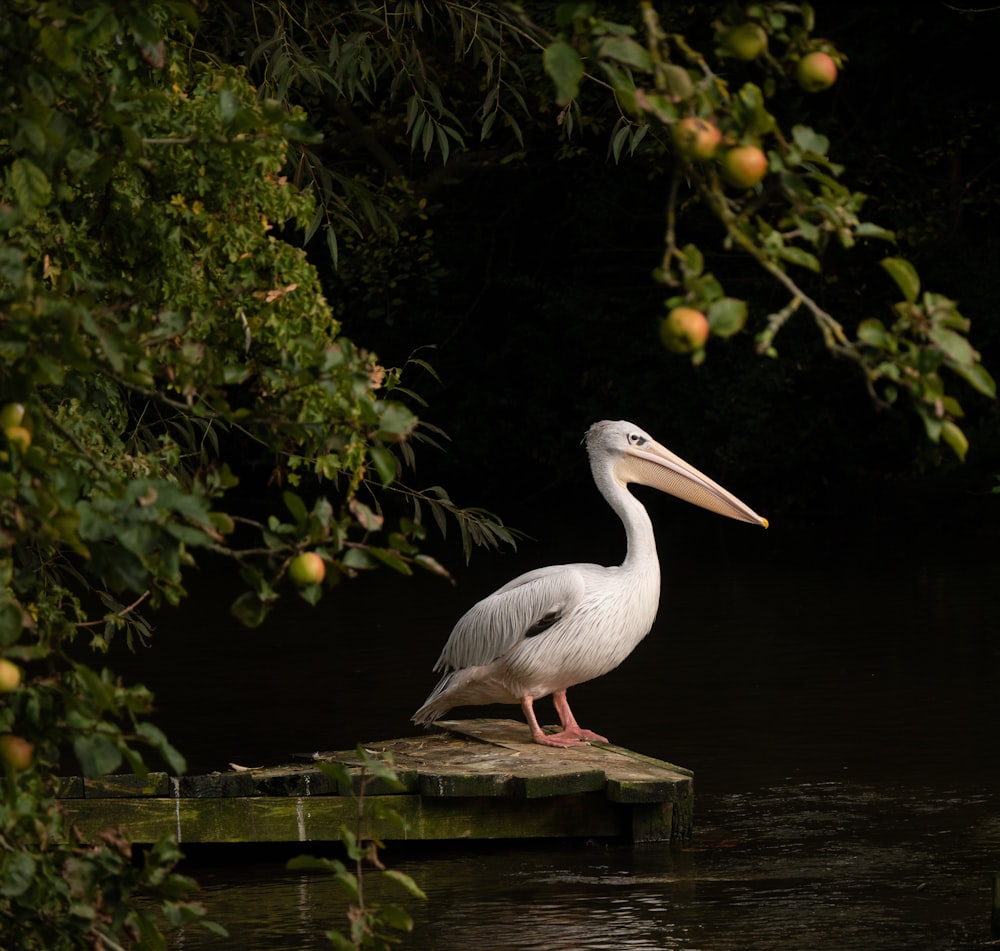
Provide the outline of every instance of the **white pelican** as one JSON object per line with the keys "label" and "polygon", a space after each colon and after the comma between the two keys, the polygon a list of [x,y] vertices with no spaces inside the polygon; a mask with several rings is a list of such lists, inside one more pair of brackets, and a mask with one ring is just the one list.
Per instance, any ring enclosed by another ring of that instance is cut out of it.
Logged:
{"label": "white pelican", "polygon": [[[519,702],[536,743],[557,747],[574,746],[589,740],[607,742],[607,738],[579,726],[567,702],[566,689],[608,673],[624,661],[651,629],[659,605],[660,573],[652,524],[645,507],[625,487],[632,482],[650,486],[722,515],[766,527],[768,522],[720,486],[662,446],[636,425],[625,421],[601,421],[591,426],[584,438],[597,487],[624,524],[628,550],[621,566],[611,567],[583,563],[545,567],[524,573],[473,606],[456,624],[434,669],[445,674],[413,718],[414,723],[430,724],[456,706]],[[540,726],[533,708],[535,700],[551,694],[563,731],[548,735]]]}

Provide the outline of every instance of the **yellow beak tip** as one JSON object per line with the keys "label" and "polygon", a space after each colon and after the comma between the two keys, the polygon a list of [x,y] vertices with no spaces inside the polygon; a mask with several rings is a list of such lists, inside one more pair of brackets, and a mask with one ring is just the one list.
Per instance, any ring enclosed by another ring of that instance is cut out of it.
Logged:
{"label": "yellow beak tip", "polygon": [[769,523],[767,519],[762,517],[761,522],[764,528],[766,529],[769,527]]}

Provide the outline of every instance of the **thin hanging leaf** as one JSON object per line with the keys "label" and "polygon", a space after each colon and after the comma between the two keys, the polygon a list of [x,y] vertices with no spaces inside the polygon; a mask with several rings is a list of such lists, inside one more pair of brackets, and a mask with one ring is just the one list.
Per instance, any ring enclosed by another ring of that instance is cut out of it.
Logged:
{"label": "thin hanging leaf", "polygon": [[882,266],[897,285],[907,301],[912,304],[917,300],[920,288],[920,281],[916,270],[910,262],[903,258],[895,257],[887,257],[880,262]]}

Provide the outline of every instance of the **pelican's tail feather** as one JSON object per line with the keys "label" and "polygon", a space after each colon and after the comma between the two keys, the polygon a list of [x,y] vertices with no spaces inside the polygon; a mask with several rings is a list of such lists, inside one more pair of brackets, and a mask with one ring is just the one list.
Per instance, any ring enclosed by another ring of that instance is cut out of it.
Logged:
{"label": "pelican's tail feather", "polygon": [[411,719],[414,724],[429,726],[442,717],[455,705],[449,696],[449,687],[457,672],[450,671],[443,676],[422,706],[414,714]]}
{"label": "pelican's tail feather", "polygon": [[442,717],[454,707],[483,705],[497,703],[520,703],[521,697],[502,680],[496,665],[484,665],[449,671],[445,673],[425,702],[411,718],[415,724],[429,725]]}

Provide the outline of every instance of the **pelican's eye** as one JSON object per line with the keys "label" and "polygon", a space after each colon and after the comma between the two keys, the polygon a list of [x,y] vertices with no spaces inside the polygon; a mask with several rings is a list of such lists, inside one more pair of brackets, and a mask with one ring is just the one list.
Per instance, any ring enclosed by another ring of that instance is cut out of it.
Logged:
{"label": "pelican's eye", "polygon": [[640,434],[632,433],[628,437],[629,441],[632,445],[641,446],[645,445],[647,441],[646,437]]}

